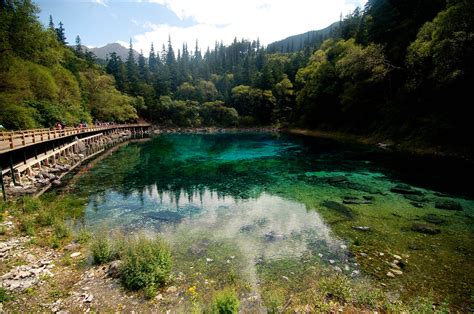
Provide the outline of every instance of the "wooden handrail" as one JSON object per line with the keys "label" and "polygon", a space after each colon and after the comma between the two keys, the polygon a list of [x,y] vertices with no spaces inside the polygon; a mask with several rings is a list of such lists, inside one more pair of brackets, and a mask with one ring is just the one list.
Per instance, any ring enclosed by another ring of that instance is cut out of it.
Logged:
{"label": "wooden handrail", "polygon": [[[55,129],[38,129],[22,130],[5,132],[1,132],[0,142],[6,141],[9,142],[9,146],[6,150],[10,150],[21,146],[21,147],[36,143],[43,142],[53,139],[74,135],[82,133],[87,133],[106,130],[139,127],[150,127],[150,124],[122,124],[118,125],[105,125],[93,126],[85,128],[79,128],[67,127],[61,130]],[[20,139],[19,144],[14,142],[19,139]],[[0,147],[0,151],[5,150],[5,148]]]}

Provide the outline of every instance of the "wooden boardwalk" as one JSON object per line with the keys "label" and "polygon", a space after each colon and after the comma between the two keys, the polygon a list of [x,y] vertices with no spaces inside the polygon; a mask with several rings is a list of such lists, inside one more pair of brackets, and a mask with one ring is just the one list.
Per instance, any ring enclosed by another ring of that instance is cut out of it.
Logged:
{"label": "wooden boardwalk", "polygon": [[61,130],[53,129],[36,129],[5,132],[0,132],[0,154],[27,147],[38,143],[42,143],[57,139],[63,138],[76,135],[119,129],[142,128],[149,128],[151,124],[123,124],[119,125],[107,125],[93,126],[85,128],[77,128],[67,127]]}

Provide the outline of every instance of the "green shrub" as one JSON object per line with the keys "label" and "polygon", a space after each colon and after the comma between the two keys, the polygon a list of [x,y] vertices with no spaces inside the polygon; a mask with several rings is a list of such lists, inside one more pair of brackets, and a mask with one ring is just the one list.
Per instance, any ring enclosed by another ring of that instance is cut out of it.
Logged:
{"label": "green shrub", "polygon": [[343,275],[339,274],[323,278],[319,282],[319,288],[322,293],[329,299],[335,299],[341,302],[347,302],[351,300],[351,296],[352,292],[351,285],[350,281]]}
{"label": "green shrub", "polygon": [[28,217],[24,217],[20,222],[20,230],[26,234],[26,235],[33,236],[35,233],[35,228],[34,221],[32,218]]}
{"label": "green shrub", "polygon": [[36,223],[43,227],[53,225],[55,221],[54,215],[50,212],[46,210],[40,210],[38,213],[37,217],[36,215]]}
{"label": "green shrub", "polygon": [[240,303],[235,291],[229,288],[226,288],[216,294],[213,300],[212,309],[213,313],[223,314],[227,314],[238,313]]}
{"label": "green shrub", "polygon": [[54,235],[59,239],[63,239],[69,237],[71,234],[71,232],[69,228],[65,223],[64,221],[56,221],[54,225]]}
{"label": "green shrub", "polygon": [[89,242],[92,236],[90,232],[85,228],[81,228],[77,235],[77,242],[81,244],[85,244]]}
{"label": "green shrub", "polygon": [[157,290],[155,286],[149,286],[144,288],[144,294],[145,298],[149,299],[153,299],[157,294]]}
{"label": "green shrub", "polygon": [[40,200],[38,198],[28,197],[23,197],[22,200],[22,207],[24,212],[29,213],[35,212],[41,209],[42,204]]}
{"label": "green shrub", "polygon": [[123,252],[121,274],[122,282],[126,288],[134,290],[149,287],[159,287],[166,283],[171,271],[172,263],[170,248],[164,241],[159,238],[153,239],[149,239],[144,236],[140,236],[133,239],[129,239]]}
{"label": "green shrub", "polygon": [[91,246],[91,250],[93,258],[94,264],[102,264],[107,263],[113,260],[117,255],[109,238],[109,237],[100,234],[95,237],[93,242]]}

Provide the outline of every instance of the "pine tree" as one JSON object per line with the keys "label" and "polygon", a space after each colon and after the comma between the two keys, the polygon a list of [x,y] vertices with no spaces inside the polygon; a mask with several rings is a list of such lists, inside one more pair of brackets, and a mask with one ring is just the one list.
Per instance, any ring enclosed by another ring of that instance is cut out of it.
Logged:
{"label": "pine tree", "polygon": [[66,41],[65,30],[62,22],[59,22],[59,26],[60,27],[56,28],[56,33],[58,41],[64,45],[66,45],[69,43]]}
{"label": "pine tree", "polygon": [[83,52],[82,50],[82,46],[80,37],[81,36],[77,35],[75,41],[76,45],[75,46],[75,51],[78,56],[81,56]]}
{"label": "pine tree", "polygon": [[127,75],[128,89],[129,93],[133,95],[138,95],[138,74],[137,65],[135,59],[132,41],[132,39],[130,39],[130,43],[129,50],[126,62],[126,69]]}
{"label": "pine tree", "polygon": [[149,69],[152,74],[154,74],[157,72],[158,68],[158,63],[159,61],[155,53],[153,42],[151,45],[148,62]]}
{"label": "pine tree", "polygon": [[53,31],[55,31],[55,26],[54,24],[52,15],[50,15],[49,18],[49,24],[48,28]]}

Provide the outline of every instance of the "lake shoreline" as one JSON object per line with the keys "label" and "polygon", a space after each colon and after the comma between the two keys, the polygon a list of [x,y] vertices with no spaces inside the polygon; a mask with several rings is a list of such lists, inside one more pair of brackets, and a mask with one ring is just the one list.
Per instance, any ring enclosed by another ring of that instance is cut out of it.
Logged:
{"label": "lake shoreline", "polygon": [[467,161],[473,161],[472,154],[468,149],[454,148],[443,148],[439,146],[428,145],[424,142],[418,141],[410,141],[398,142],[381,135],[358,135],[335,131],[326,131],[314,129],[294,128],[291,127],[287,128],[267,126],[257,127],[234,127],[230,128],[224,127],[163,127],[155,126],[153,133],[154,135],[174,133],[195,134],[208,133],[206,134],[249,132],[265,132],[282,133],[334,140],[349,143],[353,143],[377,147],[384,150],[393,152],[408,153],[419,156],[431,156],[435,157],[459,159]]}

